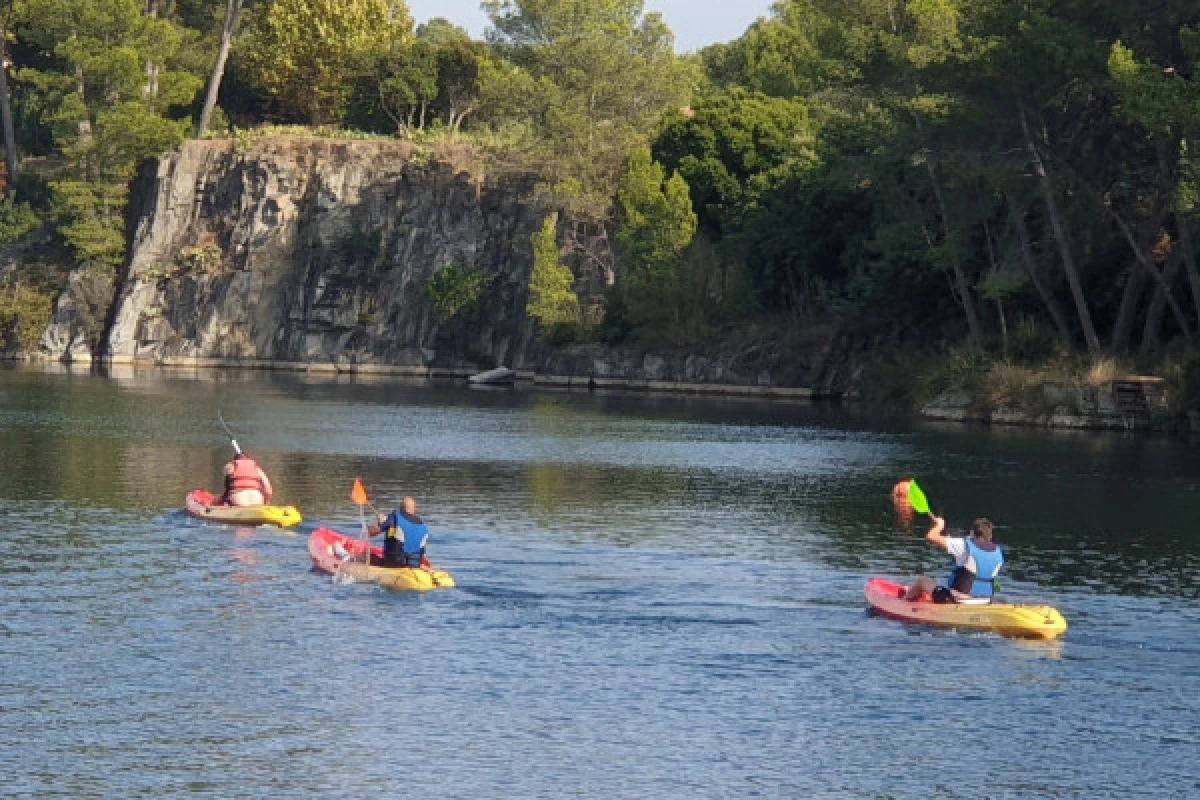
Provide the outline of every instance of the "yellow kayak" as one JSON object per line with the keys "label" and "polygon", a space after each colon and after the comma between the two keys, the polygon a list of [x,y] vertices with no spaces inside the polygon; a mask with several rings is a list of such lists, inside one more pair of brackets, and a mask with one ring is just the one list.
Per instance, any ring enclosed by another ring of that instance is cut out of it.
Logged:
{"label": "yellow kayak", "polygon": [[208,521],[237,525],[273,525],[283,528],[293,527],[300,524],[303,520],[301,513],[293,506],[229,506],[220,504],[218,498],[206,491],[198,489],[188,494],[185,503],[188,513],[194,517]]}
{"label": "yellow kayak", "polygon": [[941,604],[923,600],[907,601],[903,599],[908,587],[875,578],[868,582],[865,593],[868,604],[875,613],[896,620],[939,627],[993,632],[1015,638],[1053,639],[1065,633],[1068,627],[1065,619],[1057,609],[1047,606],[1033,606],[993,603],[985,605]]}
{"label": "yellow kayak", "polygon": [[[309,553],[315,568],[328,574],[345,575],[357,581],[372,582],[393,590],[402,591],[427,591],[446,588],[455,588],[456,584],[449,572],[428,566],[413,568],[401,567],[397,568],[373,566],[352,559],[362,557],[364,542],[328,528],[322,528],[313,532],[309,540]],[[335,553],[334,544],[340,544],[343,550],[350,554],[351,560],[343,560]],[[373,555],[382,558],[382,549],[372,548]]]}

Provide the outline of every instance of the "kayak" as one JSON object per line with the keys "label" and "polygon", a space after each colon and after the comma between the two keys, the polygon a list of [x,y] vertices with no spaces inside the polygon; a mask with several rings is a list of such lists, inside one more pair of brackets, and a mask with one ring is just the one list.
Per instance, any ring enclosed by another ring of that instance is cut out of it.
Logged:
{"label": "kayak", "polygon": [[207,491],[196,489],[188,494],[185,501],[186,510],[191,516],[209,521],[238,525],[254,525],[269,524],[284,528],[292,527],[300,524],[303,520],[301,513],[293,506],[275,506],[271,505],[253,506],[230,506],[222,504],[219,499]]}
{"label": "kayak", "polygon": [[[363,540],[326,528],[319,528],[310,535],[308,548],[315,569],[329,574],[349,576],[355,580],[373,582],[397,591],[427,591],[440,588],[454,588],[456,584],[452,576],[446,571],[432,568],[428,563],[419,568],[368,566],[361,561],[365,545]],[[338,543],[352,557],[345,561],[335,550]],[[382,548],[372,547],[370,553],[379,558],[383,557]]]}
{"label": "kayak", "polygon": [[994,632],[1011,637],[1041,639],[1054,639],[1067,631],[1067,622],[1056,608],[1045,606],[1033,606],[993,603],[985,605],[937,604],[929,600],[907,601],[903,599],[909,587],[873,577],[866,585],[865,594],[869,606],[873,612],[885,617],[905,622],[941,627]]}

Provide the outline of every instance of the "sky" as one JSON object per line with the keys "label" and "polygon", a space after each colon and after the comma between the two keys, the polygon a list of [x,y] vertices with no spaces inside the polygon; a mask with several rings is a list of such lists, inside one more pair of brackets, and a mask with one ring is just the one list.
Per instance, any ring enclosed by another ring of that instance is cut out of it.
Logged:
{"label": "sky", "polygon": [[[767,14],[773,0],[646,0],[646,11],[660,11],[676,36],[676,49],[680,52],[693,51],[712,43],[737,39],[756,18]],[[473,36],[481,37],[488,20],[480,8],[479,0],[407,0],[413,16],[419,24],[433,17],[444,17],[456,24],[466,28]]]}

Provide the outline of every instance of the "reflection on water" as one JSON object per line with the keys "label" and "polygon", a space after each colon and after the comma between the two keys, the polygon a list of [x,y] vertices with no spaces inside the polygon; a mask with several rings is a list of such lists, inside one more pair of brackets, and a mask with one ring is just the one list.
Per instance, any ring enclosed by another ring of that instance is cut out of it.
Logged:
{"label": "reflection on water", "polygon": [[[1200,668],[1200,545],[1190,532],[1200,508],[1193,444],[1170,440],[918,427],[855,410],[734,400],[468,391],[400,383],[251,373],[119,371],[109,374],[0,371],[0,657],[7,670],[0,692],[5,744],[0,762],[14,796],[353,796],[407,793],[414,770],[450,796],[914,796],[946,784],[948,794],[1089,796],[1184,795],[1200,790],[1194,755]],[[861,591],[868,574],[942,573],[944,561],[922,541],[923,523],[898,525],[889,498],[893,482],[917,474],[933,505],[961,528],[977,516],[992,516],[1010,558],[1005,594],[1060,607],[1072,626],[1064,641],[1036,644],[910,628],[864,615]],[[433,527],[432,556],[454,573],[462,589],[420,597],[334,583],[310,571],[305,537],[316,523],[359,529],[349,490],[357,475],[381,507],[414,493]],[[216,487],[231,449],[216,420],[217,408],[272,476],[282,502],[297,503],[308,520],[299,532],[199,524],[179,510],[187,490]],[[973,769],[951,776],[930,757],[949,737]],[[420,767],[398,764],[384,744],[404,737]]]}

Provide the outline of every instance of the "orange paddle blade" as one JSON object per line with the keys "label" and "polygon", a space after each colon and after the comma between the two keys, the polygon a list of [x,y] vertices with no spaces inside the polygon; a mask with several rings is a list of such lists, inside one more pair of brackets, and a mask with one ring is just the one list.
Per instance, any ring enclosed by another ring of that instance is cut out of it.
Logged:
{"label": "orange paddle blade", "polygon": [[351,495],[353,502],[359,505],[364,505],[368,504],[368,497],[365,489],[360,479],[356,478]]}

